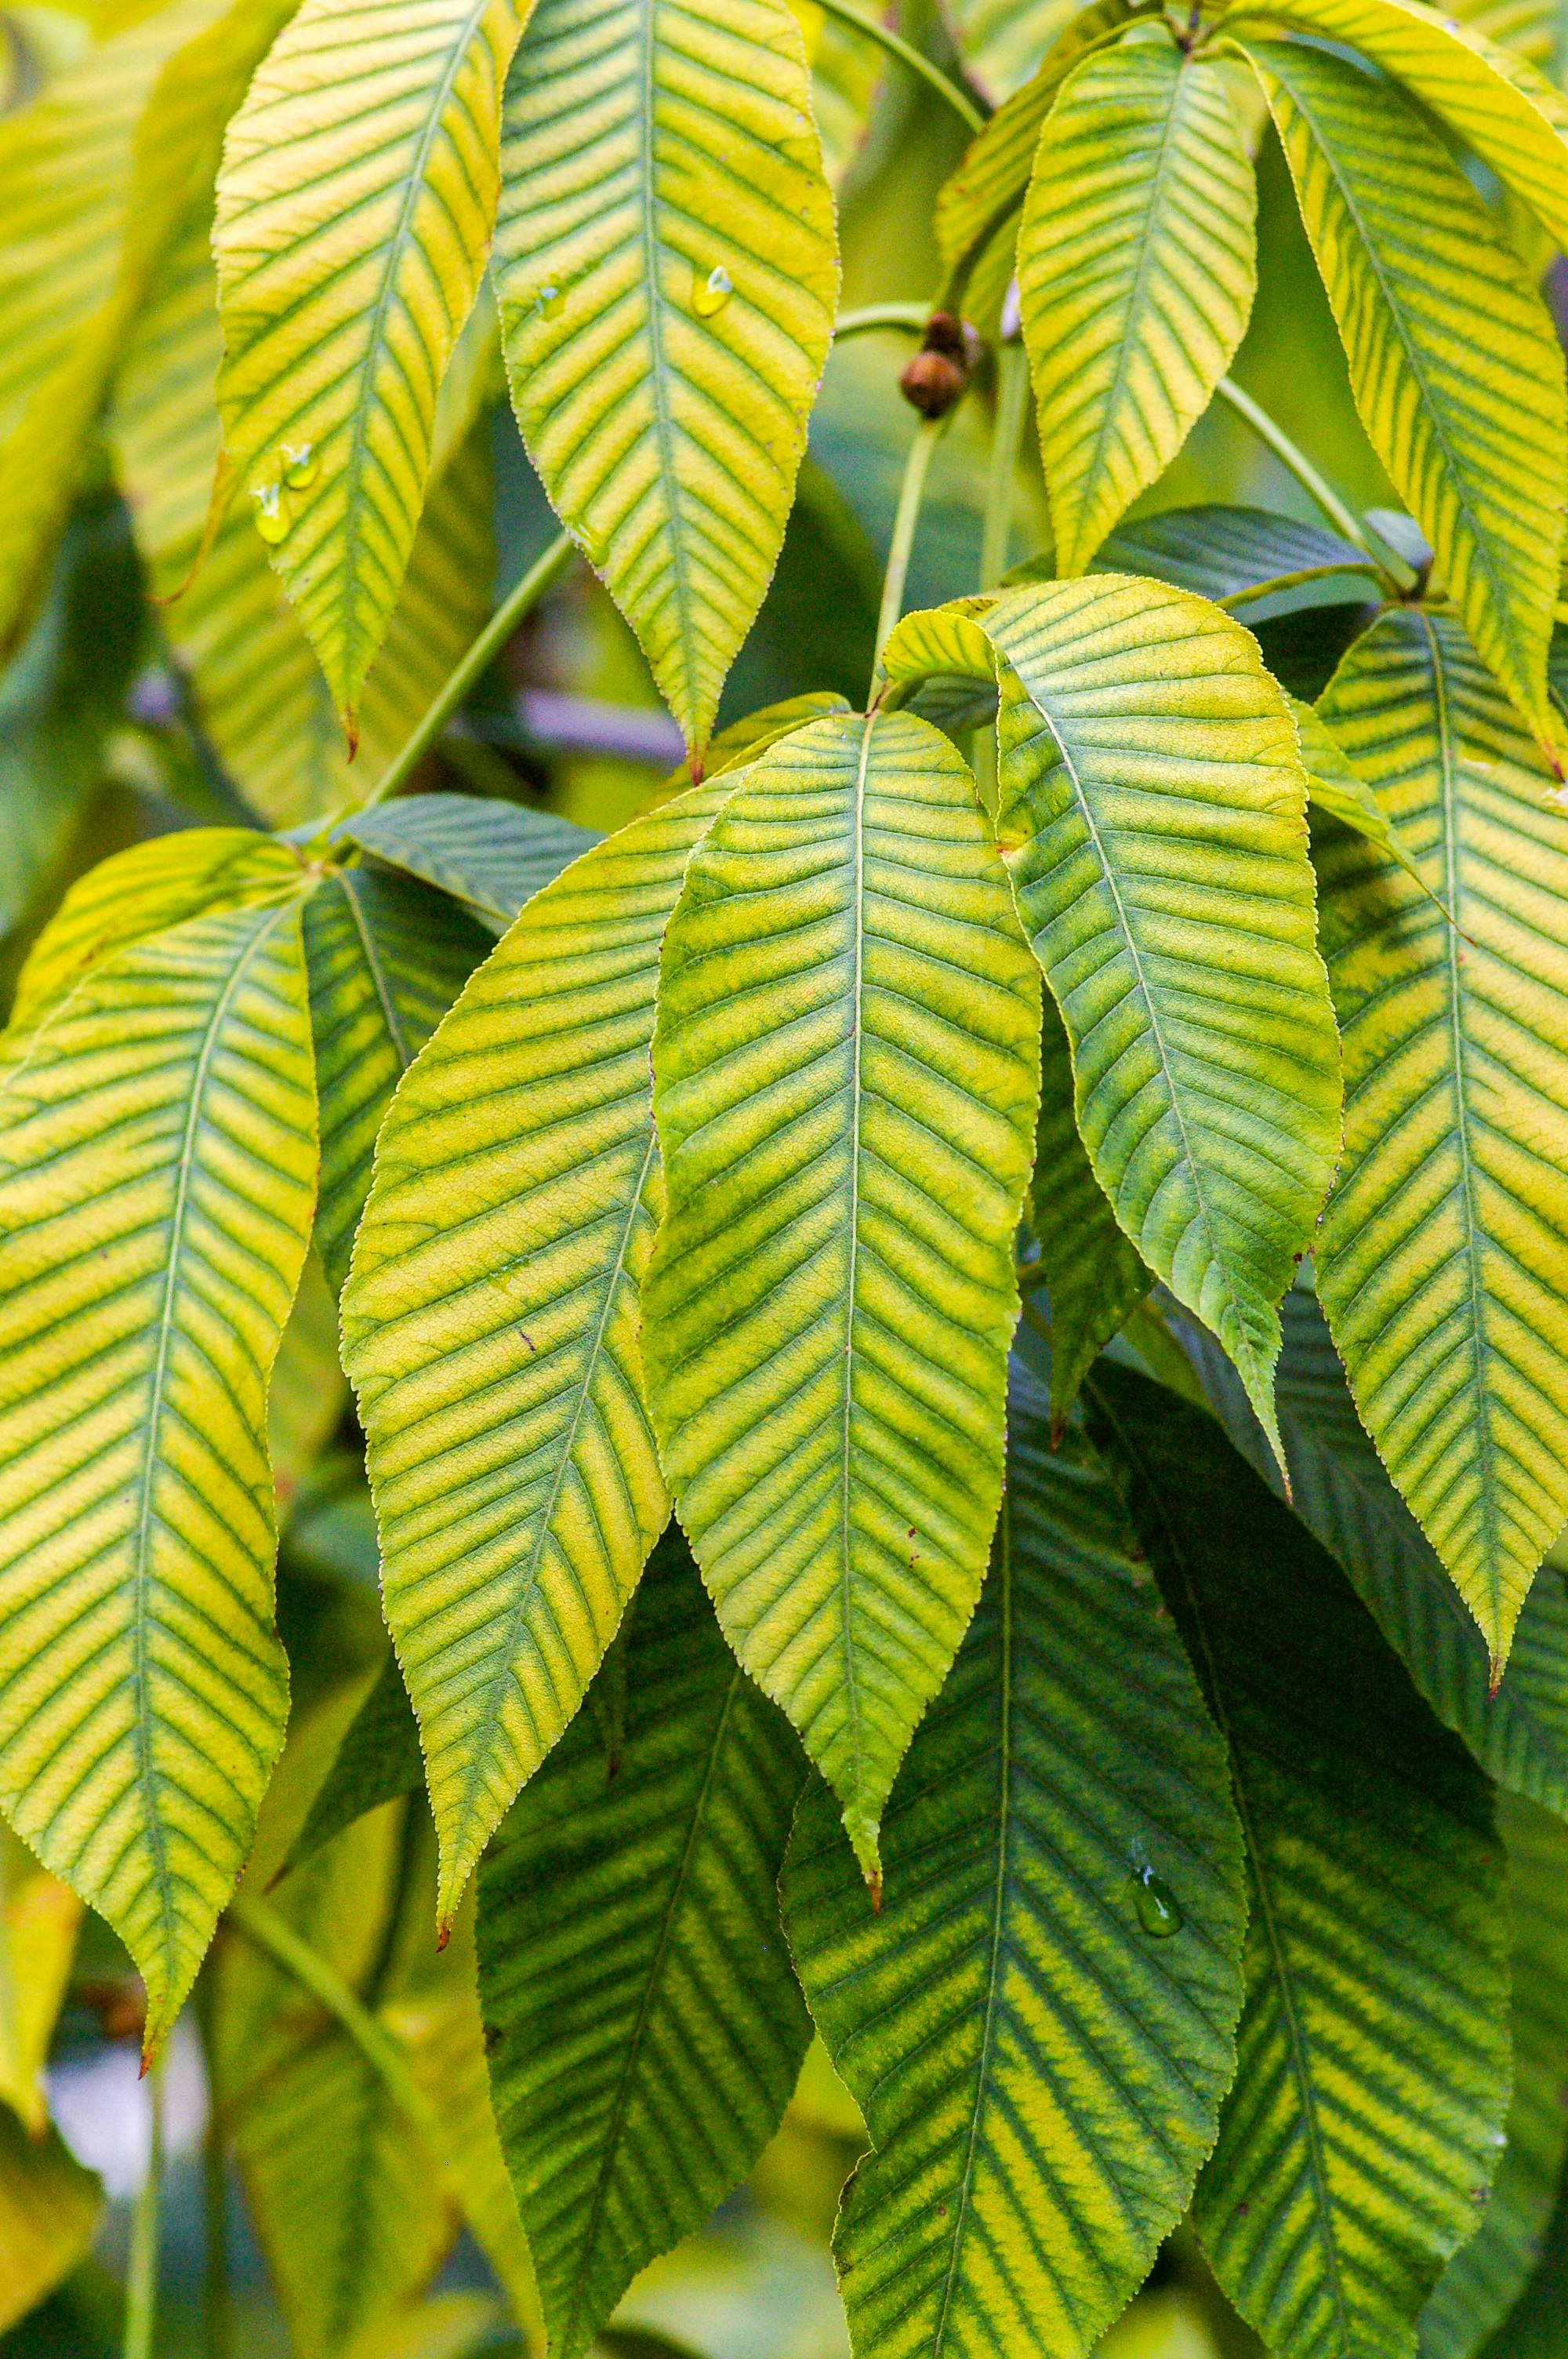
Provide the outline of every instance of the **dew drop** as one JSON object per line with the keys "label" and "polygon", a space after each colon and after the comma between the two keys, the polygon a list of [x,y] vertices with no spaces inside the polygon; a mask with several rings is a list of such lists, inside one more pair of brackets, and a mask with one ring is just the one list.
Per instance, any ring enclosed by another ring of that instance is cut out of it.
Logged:
{"label": "dew drop", "polygon": [[542,319],[554,321],[561,317],[566,308],[566,292],[550,283],[539,288],[535,299],[535,307]]}
{"label": "dew drop", "polygon": [[705,282],[696,287],[693,297],[693,308],[698,317],[707,318],[716,315],[729,300],[733,291],[733,283],[722,264],[712,268]]}
{"label": "dew drop", "polygon": [[257,527],[264,541],[275,545],[282,541],[288,530],[288,519],[284,510],[280,484],[274,483],[254,487],[251,495],[255,505]]}
{"label": "dew drop", "polygon": [[320,460],[313,445],[308,441],[297,445],[285,444],[279,447],[283,464],[283,483],[286,487],[303,490],[315,482],[320,473]]}
{"label": "dew drop", "polygon": [[1133,1867],[1132,1875],[1136,1912],[1142,1930],[1152,1938],[1163,1940],[1182,1930],[1185,1919],[1172,1890],[1147,1864]]}

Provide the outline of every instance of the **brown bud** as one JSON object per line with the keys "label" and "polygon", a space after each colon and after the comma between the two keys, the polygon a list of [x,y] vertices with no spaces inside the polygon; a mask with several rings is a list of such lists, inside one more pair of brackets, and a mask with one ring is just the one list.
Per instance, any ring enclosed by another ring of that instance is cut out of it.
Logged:
{"label": "brown bud", "polygon": [[905,399],[926,419],[937,419],[946,415],[962,397],[968,383],[967,372],[948,356],[932,350],[922,350],[910,360],[900,376],[900,386]]}
{"label": "brown bud", "polygon": [[929,317],[920,351],[902,373],[900,383],[904,397],[926,419],[943,418],[956,404],[967,388],[980,347],[972,331],[952,314],[939,310]]}

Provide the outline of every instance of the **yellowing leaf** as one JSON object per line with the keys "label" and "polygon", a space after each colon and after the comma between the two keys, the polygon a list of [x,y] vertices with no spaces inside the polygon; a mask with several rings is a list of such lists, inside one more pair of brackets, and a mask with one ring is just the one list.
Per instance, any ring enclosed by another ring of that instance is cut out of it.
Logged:
{"label": "yellowing leaf", "polygon": [[859,156],[869,131],[871,112],[886,64],[885,54],[874,41],[856,32],[840,18],[830,15],[814,0],[790,0],[791,10],[801,27],[811,73],[813,110],[821,140],[824,167],[831,185],[839,187]]}
{"label": "yellowing leaf", "polygon": [[8,1045],[0,1066],[0,1785],[5,1809],[42,1860],[119,1930],[148,1985],[148,2044],[156,2046],[182,2001],[245,1855],[287,1712],[287,1667],[272,1625],[273,1489],[265,1440],[265,1383],[305,1258],[315,1186],[317,1127],[298,908],[261,906],[210,915],[120,951]]}
{"label": "yellowing leaf", "polygon": [[788,1713],[839,1799],[862,1869],[875,1876],[880,1814],[913,1728],[946,1673],[981,1582],[1001,1484],[1001,1392],[1017,1299],[1011,1245],[1030,1165],[1038,1084],[1039,993],[968,772],[946,739],[910,714],[825,719],[782,741],[747,768],[692,862],[665,945],[654,1047],[655,1100],[669,1197],[644,1291],[643,1353],[665,1474],[725,1631],[746,1669]]}
{"label": "yellowing leaf", "polygon": [[1400,94],[1328,53],[1300,42],[1247,44],[1270,101],[1316,258],[1346,347],[1357,404],[1370,440],[1433,549],[1438,576],[1454,600],[1479,650],[1542,734],[1552,731],[1544,678],[1568,487],[1568,409],[1561,351],[1543,304],[1482,202],[1438,140]]}
{"label": "yellowing leaf", "polygon": [[45,1869],[6,1825],[0,1821],[0,2103],[10,2107],[35,2140],[43,2134],[49,2117],[41,2072],[70,1969],[81,1912],[81,1900]]}
{"label": "yellowing leaf", "polygon": [[639,636],[657,683],[695,748],[707,743],[728,668],[758,612],[782,543],[810,408],[829,345],[838,284],[831,199],[823,175],[800,29],[783,0],[540,0],[508,85],[494,273],[514,408],[529,452],[556,506]]}
{"label": "yellowing leaf", "polygon": [[378,1142],[375,1175],[342,1302],[346,1364],[359,1396],[383,1545],[384,1606],[421,1730],[441,1852],[440,1911],[449,1919],[483,1843],[577,1710],[669,1509],[641,1395],[639,1291],[663,1198],[648,1065],[660,941],[691,849],[724,797],[721,786],[694,788],[581,856],[535,897],[471,981],[399,1087]]}
{"label": "yellowing leaf", "polygon": [[366,674],[383,639],[412,550],[430,463],[438,389],[478,290],[498,183],[497,150],[502,85],[521,27],[514,0],[308,0],[257,74],[226,141],[214,234],[225,342],[218,399],[231,455],[352,741]]}
{"label": "yellowing leaf", "polygon": [[37,2144],[5,2109],[0,2106],[0,2332],[26,2316],[86,2255],[97,2226],[103,2200],[97,2180],[79,2165],[54,2130]]}
{"label": "yellowing leaf", "polygon": [[1452,617],[1396,610],[1354,647],[1322,702],[1323,716],[1366,778],[1454,923],[1364,840],[1346,835],[1323,847],[1324,941],[1346,1053],[1346,1149],[1317,1245],[1318,1288],[1361,1416],[1390,1472],[1469,1606],[1499,1667],[1540,1559],[1568,1517],[1568,1368],[1560,1309],[1568,1283],[1568,858],[1562,815],[1541,808],[1548,777],[1521,727]]}
{"label": "yellowing leaf", "polygon": [[987,612],[983,626],[1002,658],[1001,826],[1020,911],[1064,1016],[1073,1050],[1078,1124],[1097,1177],[1142,1258],[1222,1341],[1275,1445],[1271,1376],[1281,1342],[1277,1309],[1326,1193],[1338,1149],[1338,1051],[1315,930],[1305,822],[1306,787],[1290,713],[1247,631],[1191,593],[1114,574],[1013,591]]}
{"label": "yellowing leaf", "polygon": [[1131,502],[1162,473],[1209,402],[1245,332],[1255,288],[1255,177],[1219,64],[1185,56],[1170,38],[1123,42],[1085,61],[1065,83],[1044,128],[1019,235],[1017,268],[1024,333],[1035,386],[1058,571],[1080,573]]}

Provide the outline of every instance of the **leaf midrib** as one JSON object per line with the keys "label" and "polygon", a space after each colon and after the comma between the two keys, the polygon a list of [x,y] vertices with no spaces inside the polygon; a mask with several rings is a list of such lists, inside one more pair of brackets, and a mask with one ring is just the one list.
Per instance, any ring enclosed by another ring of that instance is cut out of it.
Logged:
{"label": "leaf midrib", "polygon": [[857,1670],[850,1504],[852,1483],[851,1435],[859,1247],[860,1164],[861,1150],[861,1057],[864,1012],[864,799],[876,717],[868,712],[861,727],[852,810],[852,1065],[850,1082],[850,1144],[847,1230],[849,1257],[845,1288],[846,1321],[841,1405],[841,1444],[839,1475],[839,1587],[842,1646],[852,1773],[858,1807],[863,1810],[864,1741]]}

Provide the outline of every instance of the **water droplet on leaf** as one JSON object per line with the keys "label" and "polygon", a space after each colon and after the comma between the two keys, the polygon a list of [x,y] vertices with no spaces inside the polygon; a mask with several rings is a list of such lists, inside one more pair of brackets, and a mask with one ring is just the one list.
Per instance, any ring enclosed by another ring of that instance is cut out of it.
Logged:
{"label": "water droplet on leaf", "polygon": [[539,315],[546,321],[555,321],[563,314],[566,305],[566,292],[550,283],[540,288],[535,299]]}
{"label": "water droplet on leaf", "polygon": [[287,488],[303,489],[314,483],[320,472],[319,457],[312,444],[308,441],[297,445],[282,445],[283,482]]}
{"label": "water droplet on leaf", "polygon": [[693,298],[693,309],[699,317],[709,318],[720,311],[733,292],[733,284],[727,271],[721,264],[712,269],[705,281],[696,288]]}
{"label": "water droplet on leaf", "polygon": [[264,541],[275,545],[282,541],[288,530],[288,520],[283,506],[280,484],[274,483],[253,487],[251,495],[255,505],[257,527]]}
{"label": "water droplet on leaf", "polygon": [[1172,1889],[1148,1865],[1135,1866],[1132,1875],[1136,1912],[1142,1930],[1153,1939],[1168,1938],[1181,1930],[1185,1921]]}

